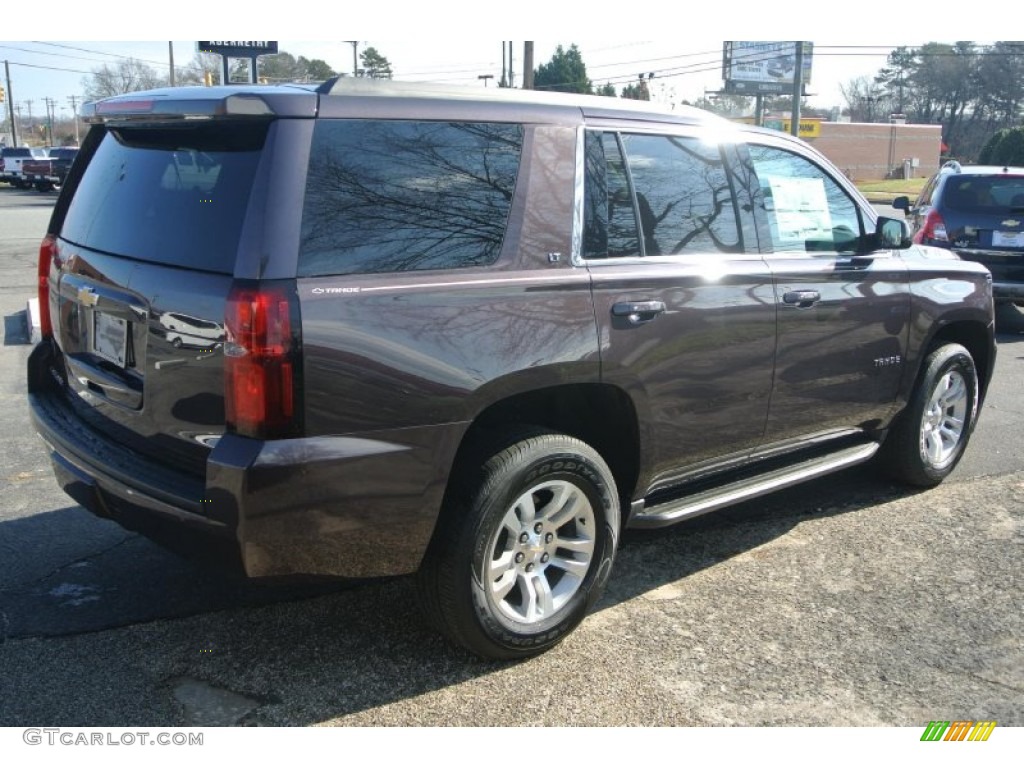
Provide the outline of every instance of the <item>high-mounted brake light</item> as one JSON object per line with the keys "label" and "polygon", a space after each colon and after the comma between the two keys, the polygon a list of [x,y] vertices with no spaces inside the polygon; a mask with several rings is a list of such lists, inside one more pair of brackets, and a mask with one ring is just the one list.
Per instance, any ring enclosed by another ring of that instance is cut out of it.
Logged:
{"label": "high-mounted brake light", "polygon": [[135,112],[148,112],[152,111],[154,104],[154,100],[150,99],[115,99],[110,101],[99,102],[96,106],[96,113],[101,115],[108,114],[117,114]]}
{"label": "high-mounted brake light", "polygon": [[49,274],[56,251],[56,237],[49,233],[42,241],[40,245],[37,274],[38,278],[38,297],[40,330],[43,338],[51,337],[53,333],[50,310],[49,297]]}
{"label": "high-mounted brake light", "polygon": [[225,372],[225,406],[227,426],[246,437],[271,438],[290,436],[297,432],[296,413],[296,377],[297,353],[292,324],[294,306],[290,293],[284,286],[271,284],[252,287],[236,284],[228,295],[226,311]]}
{"label": "high-mounted brake light", "polygon": [[915,235],[913,239],[915,243],[922,243],[927,244],[931,242],[944,243],[948,243],[948,239],[946,227],[944,221],[938,212],[934,208],[927,213],[923,225]]}

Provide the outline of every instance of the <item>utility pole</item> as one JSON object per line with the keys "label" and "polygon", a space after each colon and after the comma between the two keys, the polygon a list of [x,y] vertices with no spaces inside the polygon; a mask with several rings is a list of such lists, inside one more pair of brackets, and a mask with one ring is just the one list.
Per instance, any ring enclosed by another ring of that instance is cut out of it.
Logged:
{"label": "utility pole", "polygon": [[534,89],[534,66],[533,62],[534,48],[534,41],[526,41],[524,44],[523,83],[523,89],[530,90]]}
{"label": "utility pole", "polygon": [[56,101],[50,97],[46,97],[44,101],[46,108],[47,121],[48,139],[48,146],[54,146],[53,133],[53,109],[56,105]]}
{"label": "utility pole", "polygon": [[791,128],[790,133],[794,136],[799,136],[800,108],[800,102],[802,94],[803,56],[803,41],[797,41],[795,44],[795,65],[793,89],[793,102],[791,116]]}
{"label": "utility pole", "polygon": [[6,93],[6,99],[8,107],[8,111],[10,116],[12,144],[14,147],[18,146],[17,135],[17,129],[14,114],[14,99],[10,81],[9,64],[5,59]]}
{"label": "utility pole", "polygon": [[508,87],[514,87],[513,53],[513,42],[508,40],[508,65],[509,69],[508,78]]}
{"label": "utility pole", "polygon": [[72,118],[74,124],[75,140],[76,146],[80,146],[79,126],[77,112],[77,105],[78,101],[76,96],[73,95],[68,97],[73,113]]}
{"label": "utility pole", "polygon": [[358,41],[344,41],[350,43],[353,47],[353,68],[352,77],[358,77]]}
{"label": "utility pole", "polygon": [[175,71],[173,47],[173,41],[168,41],[169,53],[169,85],[174,88],[175,85]]}

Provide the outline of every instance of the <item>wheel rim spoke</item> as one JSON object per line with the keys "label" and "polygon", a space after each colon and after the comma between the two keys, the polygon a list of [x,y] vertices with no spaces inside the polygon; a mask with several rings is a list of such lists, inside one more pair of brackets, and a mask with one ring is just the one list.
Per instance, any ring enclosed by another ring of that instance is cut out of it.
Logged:
{"label": "wheel rim spoke", "polygon": [[576,538],[556,537],[557,548],[588,556],[589,561],[589,556],[593,551],[594,543],[592,539],[584,537]]}
{"label": "wheel rim spoke", "polygon": [[501,577],[493,581],[491,585],[491,591],[496,600],[503,600],[513,588],[516,584],[518,576],[515,569],[511,569],[504,572]]}
{"label": "wheel rim spoke", "polygon": [[538,574],[529,574],[523,576],[522,583],[524,598],[524,619],[529,622],[534,622],[551,615],[554,609],[552,592],[549,584],[545,578]]}
{"label": "wheel rim spoke", "polygon": [[563,484],[557,489],[553,498],[545,508],[547,520],[553,527],[557,528],[565,524],[575,513],[579,498],[579,491],[566,484]]}
{"label": "wheel rim spoke", "polygon": [[928,403],[921,426],[921,454],[923,459],[933,466],[938,466],[950,460],[955,454],[960,444],[967,421],[967,411],[969,399],[969,391],[965,378],[957,371],[950,371],[937,381]]}
{"label": "wheel rim spoke", "polygon": [[580,561],[572,560],[561,557],[552,558],[548,566],[550,568],[557,568],[578,579],[584,578],[589,567],[589,561]]}
{"label": "wheel rim spoke", "polygon": [[511,549],[504,552],[498,557],[491,562],[488,571],[488,578],[491,583],[496,582],[510,572],[514,573],[514,553]]}
{"label": "wheel rim spoke", "polygon": [[521,527],[521,522],[516,512],[517,507],[514,507],[508,511],[502,521],[502,529],[507,532],[510,537],[517,537]]}
{"label": "wheel rim spoke", "polygon": [[518,498],[509,514],[513,514],[518,510],[517,522],[524,524],[532,522],[536,517],[536,509],[532,489]]}

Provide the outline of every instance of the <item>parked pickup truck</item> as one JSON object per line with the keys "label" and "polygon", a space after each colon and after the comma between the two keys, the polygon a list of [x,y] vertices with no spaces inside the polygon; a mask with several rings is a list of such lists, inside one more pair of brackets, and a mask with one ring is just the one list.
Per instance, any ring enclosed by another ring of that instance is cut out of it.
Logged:
{"label": "parked pickup truck", "polygon": [[28,160],[41,159],[47,157],[47,151],[41,148],[17,147],[2,147],[0,151],[0,181],[8,183],[20,188],[27,188],[32,185],[24,179],[22,166],[24,161]]}
{"label": "parked pickup truck", "polygon": [[47,192],[61,186],[78,151],[78,147],[59,147],[50,149],[48,157],[27,159],[22,162],[22,175],[25,185],[31,185],[41,192]]}

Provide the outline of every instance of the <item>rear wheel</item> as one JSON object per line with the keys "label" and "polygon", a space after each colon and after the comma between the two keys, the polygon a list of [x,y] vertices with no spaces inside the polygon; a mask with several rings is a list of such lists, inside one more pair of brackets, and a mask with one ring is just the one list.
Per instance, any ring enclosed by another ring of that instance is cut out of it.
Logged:
{"label": "rear wheel", "polygon": [[929,487],[936,485],[952,472],[964,452],[976,419],[979,399],[977,374],[974,362],[968,350],[959,344],[947,343],[933,349],[929,354],[915,390],[907,407],[894,424],[881,456],[886,471],[895,478],[916,486]]}
{"label": "rear wheel", "polygon": [[578,624],[604,588],[616,550],[619,516],[617,492],[611,472],[598,453],[583,442],[565,435],[541,434],[516,440],[493,455],[454,492],[418,578],[427,617],[451,640],[486,658],[519,659],[550,649]]}

